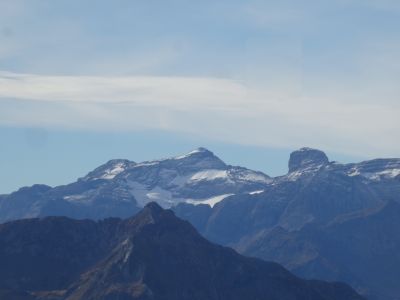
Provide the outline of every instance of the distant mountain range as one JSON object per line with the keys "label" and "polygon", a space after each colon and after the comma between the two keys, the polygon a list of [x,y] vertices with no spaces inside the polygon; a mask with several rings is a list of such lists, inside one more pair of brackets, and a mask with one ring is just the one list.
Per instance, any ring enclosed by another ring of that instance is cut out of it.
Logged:
{"label": "distant mountain range", "polygon": [[303,148],[292,153],[289,160],[289,173],[283,176],[271,177],[259,172],[227,165],[207,149],[199,148],[185,155],[167,159],[138,163],[125,160],[112,160],[96,169],[74,183],[53,188],[43,185],[22,188],[12,194],[0,196],[0,222],[37,216],[60,215],[79,219],[88,218],[97,220],[107,217],[129,217],[151,201],[155,201],[165,208],[172,208],[178,216],[190,221],[205,237],[215,242],[233,247],[241,253],[279,262],[297,274],[309,278],[346,281],[371,299],[390,300],[400,299],[400,159],[378,159],[352,164],[331,163],[323,152],[315,149]]}
{"label": "distant mountain range", "polygon": [[88,220],[74,220],[63,217],[52,217],[15,221],[0,225],[0,298],[10,300],[24,299],[47,300],[118,300],[122,299],[161,300],[240,300],[247,299],[290,300],[364,300],[346,284],[301,279],[293,275],[278,264],[241,256],[231,249],[213,244],[202,238],[189,223],[174,216],[172,211],[163,209],[155,203],[150,203],[136,216],[123,220],[114,218],[97,222]]}
{"label": "distant mountain range", "polygon": [[13,194],[0,196],[0,222],[30,217],[54,215],[61,215],[76,218],[85,218],[100,219],[111,216],[128,217],[151,201],[157,201],[162,207],[167,208],[174,206],[181,202],[197,204],[203,203],[212,205],[230,195],[256,191],[265,188],[272,180],[265,174],[240,167],[228,166],[211,152],[203,148],[199,148],[185,155],[167,159],[138,163],[119,159],[110,161],[94,170],[76,182],[63,186],[52,188],[45,185],[36,185],[26,188],[22,188]]}

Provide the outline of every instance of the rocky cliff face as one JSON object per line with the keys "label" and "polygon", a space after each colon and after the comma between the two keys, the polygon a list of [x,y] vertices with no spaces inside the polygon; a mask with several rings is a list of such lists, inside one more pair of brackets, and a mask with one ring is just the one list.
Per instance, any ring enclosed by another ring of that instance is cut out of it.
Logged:
{"label": "rocky cliff face", "polygon": [[281,299],[328,300],[332,299],[351,300],[364,299],[345,284],[303,280],[293,275],[277,264],[241,256],[231,249],[213,244],[202,238],[190,224],[175,217],[172,211],[164,210],[155,203],[150,203],[136,216],[125,220],[113,219],[96,222],[87,220],[79,221],[61,217],[17,221],[0,225],[0,293],[8,296],[7,300],[24,299],[64,299],[68,300],[135,299],[169,299],[173,300],[194,299]]}
{"label": "rocky cliff face", "polygon": [[325,153],[319,150],[310,148],[302,148],[298,150],[291,153],[288,165],[289,169],[289,173],[294,172],[298,170],[302,170],[307,168],[318,167],[328,164],[329,162],[328,158]]}

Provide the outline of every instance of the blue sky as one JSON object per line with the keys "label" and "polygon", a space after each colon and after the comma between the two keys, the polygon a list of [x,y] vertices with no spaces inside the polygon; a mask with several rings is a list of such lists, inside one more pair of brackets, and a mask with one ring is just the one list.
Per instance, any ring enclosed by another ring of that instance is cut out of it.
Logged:
{"label": "blue sky", "polygon": [[98,164],[111,158],[124,157],[137,161],[184,153],[197,146],[207,146],[229,163],[245,165],[274,175],[286,172],[287,157],[291,150],[304,146],[322,148],[334,159],[345,161],[379,157],[400,157],[400,83],[400,2],[388,0],[284,1],[88,1],[0,0],[0,147],[0,192],[8,192],[19,186],[35,183],[62,184],[82,175]]}

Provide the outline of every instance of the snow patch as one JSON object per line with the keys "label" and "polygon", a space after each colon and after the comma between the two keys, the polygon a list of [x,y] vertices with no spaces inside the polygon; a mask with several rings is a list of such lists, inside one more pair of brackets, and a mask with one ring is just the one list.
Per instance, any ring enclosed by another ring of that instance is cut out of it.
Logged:
{"label": "snow patch", "polygon": [[387,178],[394,178],[399,175],[400,175],[400,169],[396,168],[383,170],[384,171],[374,172],[363,172],[361,171],[357,168],[353,168],[346,174],[349,176],[361,176],[370,180],[378,181],[382,178],[380,177]]}
{"label": "snow patch", "polygon": [[196,205],[202,204],[206,204],[212,207],[219,202],[228,197],[233,195],[235,194],[222,194],[224,195],[220,195],[205,199],[199,200],[192,199],[188,199],[184,202],[191,204]]}
{"label": "snow patch", "polygon": [[111,169],[105,170],[103,175],[99,178],[104,179],[106,179],[108,180],[112,179],[119,174],[124,171],[125,171],[125,167],[124,164],[120,163],[118,164],[117,164]]}
{"label": "snow patch", "polygon": [[161,162],[157,160],[158,161],[152,161],[139,163],[132,167],[135,168],[146,166],[152,166],[157,165]]}
{"label": "snow patch", "polygon": [[351,177],[360,175],[361,174],[359,170],[356,168],[354,168],[350,170],[347,174],[347,175]]}
{"label": "snow patch", "polygon": [[218,179],[225,179],[229,180],[229,176],[228,171],[224,170],[212,169],[206,169],[208,170],[198,171],[200,172],[191,173],[187,175],[179,175],[174,178],[171,182],[171,185],[181,187],[185,186],[185,185],[200,181],[212,181]]}
{"label": "snow patch", "polygon": [[400,175],[400,169],[388,169],[390,170],[385,170],[378,173],[376,174],[382,175],[386,177],[393,178],[399,175]]}
{"label": "snow patch", "polygon": [[144,207],[149,202],[155,201],[164,208],[169,208],[173,206],[183,202],[195,205],[206,204],[212,207],[217,203],[221,201],[227,197],[234,195],[233,193],[227,194],[219,195],[211,197],[204,199],[187,199],[174,196],[170,191],[157,187],[153,189],[148,188],[144,185],[137,182],[129,182],[128,185],[130,189],[130,193],[136,198],[137,203],[140,207]]}
{"label": "snow patch", "polygon": [[249,192],[250,195],[259,194],[263,193],[265,190],[259,190],[255,191]]}
{"label": "snow patch", "polygon": [[201,171],[194,174],[190,177],[191,182],[192,181],[196,181],[205,180],[209,181],[222,178],[227,178],[228,176],[227,172],[226,170],[222,170],[208,169],[210,170]]}
{"label": "snow patch", "polygon": [[69,202],[74,203],[88,203],[87,198],[86,196],[81,194],[76,194],[78,195],[72,195],[64,196],[63,199]]}
{"label": "snow patch", "polygon": [[264,175],[253,171],[247,170],[245,171],[243,171],[236,175],[236,178],[243,181],[255,182],[266,183],[270,183],[272,180],[268,177]]}

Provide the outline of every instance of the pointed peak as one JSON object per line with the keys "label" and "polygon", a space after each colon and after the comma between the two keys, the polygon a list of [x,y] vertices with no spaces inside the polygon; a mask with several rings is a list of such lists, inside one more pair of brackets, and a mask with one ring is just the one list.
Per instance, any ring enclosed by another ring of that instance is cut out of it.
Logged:
{"label": "pointed peak", "polygon": [[160,217],[167,214],[172,213],[172,211],[165,209],[164,209],[157,203],[153,201],[148,203],[147,203],[139,214],[140,215],[144,218],[149,220],[151,222],[149,223],[154,223],[158,221]]}
{"label": "pointed peak", "polygon": [[324,152],[320,150],[307,147],[304,147],[300,149],[295,151],[290,154],[289,165],[289,172],[295,171],[299,169],[320,165],[324,165],[329,163],[329,159]]}
{"label": "pointed peak", "polygon": [[211,151],[204,147],[199,147],[192,151],[193,152],[201,152],[205,153],[203,152],[212,153]]}
{"label": "pointed peak", "polygon": [[178,163],[181,167],[184,166],[188,169],[192,170],[203,169],[226,169],[226,164],[212,152],[205,148],[200,147],[184,155],[174,157],[168,162]]}
{"label": "pointed peak", "polygon": [[157,203],[153,201],[148,203],[144,206],[143,210],[145,210],[152,213],[157,215],[161,213],[161,212],[165,210]]}
{"label": "pointed peak", "polygon": [[127,224],[131,226],[138,226],[141,228],[150,224],[155,224],[161,222],[165,222],[166,219],[176,218],[174,214],[171,210],[167,209],[163,209],[158,203],[154,202],[150,202],[145,205],[143,209],[139,211],[136,215],[126,220]]}

